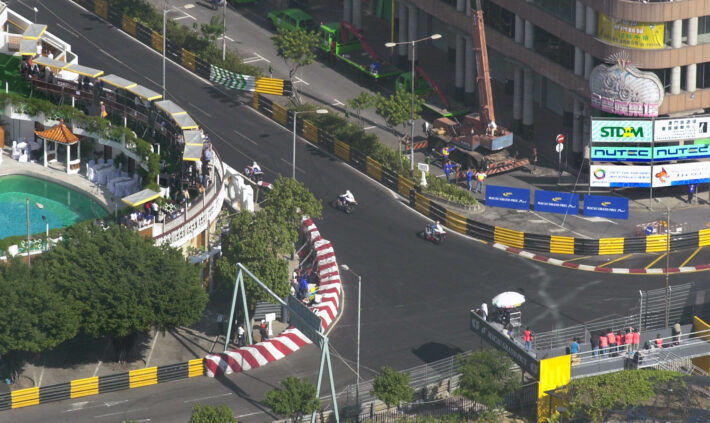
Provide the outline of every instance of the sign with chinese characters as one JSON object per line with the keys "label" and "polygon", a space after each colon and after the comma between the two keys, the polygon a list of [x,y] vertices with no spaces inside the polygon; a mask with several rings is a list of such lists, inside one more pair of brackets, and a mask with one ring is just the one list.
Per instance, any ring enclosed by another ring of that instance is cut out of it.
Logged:
{"label": "sign with chinese characters", "polygon": [[590,186],[595,187],[651,187],[651,166],[614,165],[590,165]]}
{"label": "sign with chinese characters", "polygon": [[663,165],[657,165],[653,166],[653,187],[658,187],[684,185],[703,183],[710,182],[710,162],[696,162],[694,163],[673,164]]}
{"label": "sign with chinese characters", "polygon": [[654,23],[627,21],[615,18],[599,13],[597,34],[599,38],[613,44],[624,47],[639,49],[662,49],[665,47],[664,42],[664,23]]}
{"label": "sign with chinese characters", "polygon": [[601,64],[593,69],[590,76],[591,106],[597,109],[622,116],[653,117],[658,116],[658,109],[663,102],[664,94],[663,85],[658,77],[652,72],[641,71],[630,65],[623,66],[618,64],[612,66]]}
{"label": "sign with chinese characters", "polygon": [[653,139],[653,129],[652,120],[620,120],[600,119],[592,118],[591,138],[592,142],[617,143],[650,143]]}
{"label": "sign with chinese characters", "polygon": [[689,116],[681,118],[657,119],[654,122],[654,141],[691,140],[706,138],[710,136],[710,116]]}

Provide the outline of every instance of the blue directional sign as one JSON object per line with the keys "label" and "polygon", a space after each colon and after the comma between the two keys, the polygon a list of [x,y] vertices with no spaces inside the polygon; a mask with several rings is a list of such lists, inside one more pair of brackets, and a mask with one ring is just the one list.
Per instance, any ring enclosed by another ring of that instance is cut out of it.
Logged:
{"label": "blue directional sign", "polygon": [[550,191],[536,190],[534,208],[536,211],[576,215],[579,213],[579,195],[572,193],[556,192]]}
{"label": "blue directional sign", "polygon": [[584,197],[584,216],[594,216],[618,219],[628,219],[629,211],[629,203],[627,198],[614,197],[610,196],[586,195]]}
{"label": "blue directional sign", "polygon": [[509,187],[505,186],[487,185],[486,190],[486,198],[485,202],[486,206],[500,207],[525,210],[529,210],[530,206],[530,189]]}

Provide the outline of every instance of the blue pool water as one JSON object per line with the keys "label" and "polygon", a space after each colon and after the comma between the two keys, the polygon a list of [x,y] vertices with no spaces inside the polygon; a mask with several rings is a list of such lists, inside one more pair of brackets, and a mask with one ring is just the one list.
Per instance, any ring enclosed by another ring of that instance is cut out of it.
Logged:
{"label": "blue pool water", "polygon": [[[23,235],[27,233],[26,212],[26,204],[28,197],[30,204],[30,233],[44,233],[46,226],[41,216],[45,216],[49,224],[50,229],[62,228],[85,220],[105,217],[107,213],[100,205],[85,195],[64,186],[33,177],[21,175],[0,176],[0,239],[14,235]],[[37,203],[43,205],[42,209],[36,207]]]}

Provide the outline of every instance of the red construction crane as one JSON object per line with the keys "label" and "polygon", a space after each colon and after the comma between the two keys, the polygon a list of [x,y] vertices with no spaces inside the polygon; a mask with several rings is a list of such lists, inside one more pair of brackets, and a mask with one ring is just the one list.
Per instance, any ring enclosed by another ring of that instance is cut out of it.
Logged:
{"label": "red construction crane", "polygon": [[480,102],[480,116],[484,129],[491,122],[495,122],[495,116],[490,77],[489,63],[487,49],[483,13],[480,0],[476,0],[476,9],[472,11],[472,21],[473,47],[475,55],[477,72],[477,84]]}

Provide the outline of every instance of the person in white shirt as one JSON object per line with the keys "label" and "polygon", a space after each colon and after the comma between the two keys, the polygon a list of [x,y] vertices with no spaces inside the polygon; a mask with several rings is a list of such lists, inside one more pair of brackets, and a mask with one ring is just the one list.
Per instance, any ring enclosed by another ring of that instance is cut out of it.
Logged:
{"label": "person in white shirt", "polygon": [[346,192],[345,193],[340,195],[339,197],[341,204],[341,205],[350,204],[355,204],[356,202],[354,196],[350,191],[351,190],[346,190]]}

